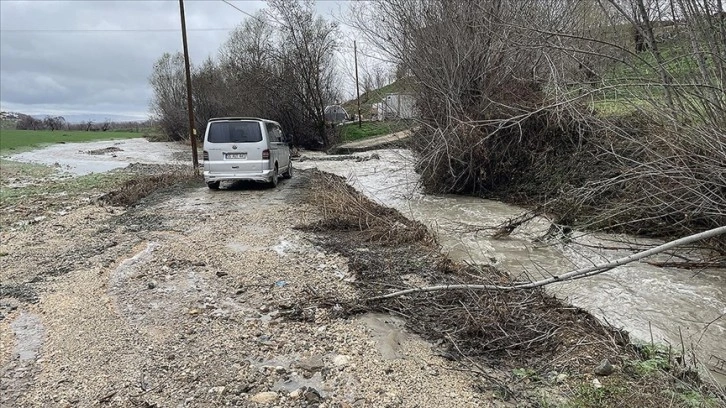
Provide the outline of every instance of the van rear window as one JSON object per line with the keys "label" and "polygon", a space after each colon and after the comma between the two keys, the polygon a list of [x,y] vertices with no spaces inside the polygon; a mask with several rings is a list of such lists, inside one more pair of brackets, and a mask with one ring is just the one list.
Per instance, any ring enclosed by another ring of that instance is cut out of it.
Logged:
{"label": "van rear window", "polygon": [[214,122],[210,126],[207,140],[211,143],[249,143],[262,141],[262,136],[259,122]]}

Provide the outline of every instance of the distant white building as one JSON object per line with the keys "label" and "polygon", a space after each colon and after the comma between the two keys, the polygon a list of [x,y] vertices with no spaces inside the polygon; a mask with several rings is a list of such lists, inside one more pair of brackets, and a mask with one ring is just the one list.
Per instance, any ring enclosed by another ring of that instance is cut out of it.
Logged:
{"label": "distant white building", "polygon": [[392,93],[386,95],[381,102],[372,105],[371,112],[372,119],[380,121],[394,119],[409,119],[417,117],[417,113],[415,105],[416,101],[415,97],[410,94]]}

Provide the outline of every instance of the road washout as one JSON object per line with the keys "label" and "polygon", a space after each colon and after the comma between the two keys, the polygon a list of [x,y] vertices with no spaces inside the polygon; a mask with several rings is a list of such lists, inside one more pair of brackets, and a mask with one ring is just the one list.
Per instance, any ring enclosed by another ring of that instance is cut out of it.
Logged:
{"label": "road washout", "polygon": [[[114,206],[95,200],[81,204],[63,215],[49,214],[43,220],[12,230],[3,227],[0,263],[0,344],[4,345],[0,365],[2,406],[87,406],[97,404],[115,406],[317,406],[477,406],[493,398],[472,386],[479,381],[473,374],[458,370],[459,364],[437,355],[433,345],[406,330],[398,319],[373,314],[347,319],[336,318],[331,310],[306,303],[309,286],[334,293],[343,299],[355,298],[346,259],[311,243],[311,235],[295,228],[319,219],[314,209],[300,201],[307,191],[303,172],[273,190],[254,184],[235,185],[212,193],[201,183],[166,188],[127,207]],[[43,328],[42,342],[35,357],[23,361],[17,347],[27,336],[12,328],[23,324],[25,316],[37,316]]]}
{"label": "road washout", "polygon": [[[345,306],[364,300],[355,284],[363,278],[358,270],[394,271],[401,266],[418,272],[426,259],[442,260],[436,248],[414,253],[405,241],[391,247],[395,256],[380,257],[383,253],[360,240],[360,234],[351,228],[348,242],[338,235],[338,245],[360,254],[348,257],[325,245],[326,233],[305,230],[325,220],[320,208],[310,204],[310,172],[300,172],[273,190],[254,184],[236,184],[213,193],[200,183],[167,186],[136,203],[120,206],[93,199],[79,203],[66,213],[48,213],[44,219],[14,229],[0,228],[0,342],[3,346],[0,363],[2,405],[17,406],[80,405],[107,404],[113,406],[215,406],[231,404],[245,406],[526,406],[540,400],[558,401],[571,396],[571,384],[597,390],[591,360],[570,373],[552,372],[531,376],[529,371],[515,371],[512,366],[480,366],[453,355],[440,343],[410,331],[408,319],[360,310],[350,315]],[[39,316],[43,334],[39,353],[18,370],[19,353],[14,351],[19,338],[11,326],[21,324],[23,315]],[[396,276],[396,285],[425,283],[416,272]],[[388,208],[374,210],[394,217],[402,225],[413,225]],[[164,170],[149,166],[132,166],[144,174]],[[382,238],[388,230],[379,229]]]}

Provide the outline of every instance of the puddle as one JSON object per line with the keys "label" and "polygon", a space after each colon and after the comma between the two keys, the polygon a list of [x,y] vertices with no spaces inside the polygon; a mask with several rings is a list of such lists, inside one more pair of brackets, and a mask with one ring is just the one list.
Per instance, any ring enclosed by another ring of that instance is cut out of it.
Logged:
{"label": "puddle", "polygon": [[110,275],[109,280],[110,286],[116,288],[122,285],[124,281],[132,277],[137,272],[138,266],[149,261],[152,256],[152,253],[161,245],[155,242],[149,242],[144,249],[140,251],[131,257],[124,260],[120,263]]}
{"label": "puddle", "polygon": [[43,342],[44,328],[39,317],[30,313],[22,312],[10,325],[15,336],[16,342],[14,350],[14,354],[18,356],[21,362],[32,361],[36,359]]}
{"label": "puddle", "polygon": [[280,242],[276,245],[271,248],[279,255],[277,256],[283,257],[287,255],[287,252],[289,252],[292,250],[296,249],[297,246],[291,242],[285,240],[281,238]]}
{"label": "puddle", "polygon": [[409,337],[406,333],[402,331],[405,324],[403,319],[386,314],[378,313],[367,313],[357,318],[369,328],[371,338],[375,340],[376,348],[384,360],[393,360],[406,357],[402,350],[402,345]]}

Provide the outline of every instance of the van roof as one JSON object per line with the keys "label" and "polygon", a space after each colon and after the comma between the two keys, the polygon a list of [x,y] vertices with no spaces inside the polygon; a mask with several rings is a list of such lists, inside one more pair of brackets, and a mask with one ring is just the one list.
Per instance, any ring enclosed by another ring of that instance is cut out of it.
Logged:
{"label": "van roof", "polygon": [[260,121],[265,122],[269,122],[278,123],[271,120],[253,117],[220,117],[216,118],[212,118],[208,120],[208,122],[219,121],[240,120]]}

